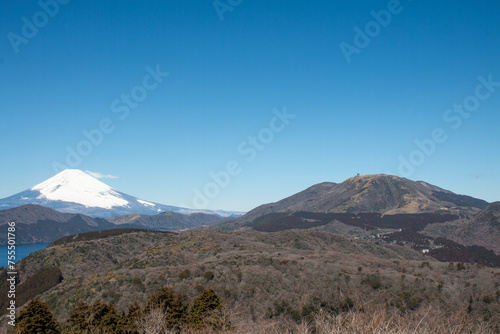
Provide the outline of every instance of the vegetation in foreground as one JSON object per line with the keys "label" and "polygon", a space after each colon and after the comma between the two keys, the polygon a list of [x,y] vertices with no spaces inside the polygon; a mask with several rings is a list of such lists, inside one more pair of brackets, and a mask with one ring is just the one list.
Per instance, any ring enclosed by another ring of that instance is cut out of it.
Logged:
{"label": "vegetation in foreground", "polygon": [[97,301],[91,305],[81,302],[72,310],[68,319],[63,323],[58,323],[53,314],[45,303],[37,299],[31,300],[18,316],[15,329],[10,329],[9,333],[24,334],[42,333],[47,334],[74,334],[97,333],[122,334],[163,333],[190,331],[213,331],[218,332],[230,330],[232,326],[222,304],[221,298],[210,288],[206,289],[191,303],[187,303],[184,296],[175,292],[170,288],[164,287],[150,297],[142,308],[137,302],[129,305],[127,312],[118,312],[113,304]]}
{"label": "vegetation in foreground", "polygon": [[498,327],[494,327],[490,322],[482,321],[470,316],[470,310],[465,310],[451,315],[439,309],[428,308],[412,313],[390,312],[370,306],[355,308],[349,300],[338,310],[325,309],[313,310],[305,308],[296,314],[286,305],[275,305],[279,314],[257,321],[246,319],[236,311],[230,311],[223,305],[222,300],[213,289],[206,289],[188,306],[182,294],[177,294],[173,289],[165,287],[150,297],[143,307],[136,303],[130,305],[127,312],[117,312],[113,304],[109,304],[99,301],[90,306],[82,302],[72,311],[69,318],[63,324],[59,324],[45,303],[37,299],[31,300],[20,314],[15,329],[10,329],[7,333],[24,334],[40,333],[47,334],[158,334],[181,333],[191,334],[200,333],[259,333],[281,334],[285,333],[308,334],[374,334],[378,333],[395,334],[422,334],[439,333],[443,334],[474,333],[485,334],[498,333]]}
{"label": "vegetation in foreground", "polygon": [[[287,231],[275,233],[202,231],[180,234],[140,231],[131,233],[53,245],[26,258],[19,267],[18,291],[28,302],[37,299],[44,302],[60,326],[61,334],[66,332],[76,309],[85,324],[95,310],[105,310],[116,323],[133,323],[138,333],[185,332],[215,332],[205,319],[198,328],[190,314],[196,299],[209,288],[224,301],[225,308],[215,318],[226,326],[216,332],[254,333],[496,333],[500,322],[500,270],[472,264],[438,262],[410,249],[396,245],[378,245],[360,240],[353,240],[325,232],[303,231]],[[183,302],[176,307],[150,307],[152,298],[166,285]],[[177,328],[161,327],[177,318],[171,315],[173,309],[182,316]],[[156,331],[141,331],[139,319],[144,327],[153,322],[164,329]],[[133,318],[136,310],[141,310],[142,318]],[[38,285],[31,284],[36,277],[41,278]],[[95,333],[84,327],[81,332]]]}

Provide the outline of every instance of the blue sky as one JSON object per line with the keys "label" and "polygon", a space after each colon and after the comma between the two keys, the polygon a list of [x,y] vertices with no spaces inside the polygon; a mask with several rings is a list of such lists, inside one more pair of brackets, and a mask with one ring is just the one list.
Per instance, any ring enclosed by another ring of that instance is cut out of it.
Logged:
{"label": "blue sky", "polygon": [[[0,2],[1,132],[0,199],[26,189],[56,174],[53,164],[116,176],[101,180],[125,193],[164,204],[245,211],[264,203],[276,201],[323,181],[340,182],[356,174],[389,173],[428,182],[453,191],[491,201],[500,200],[500,82],[500,4],[496,1],[319,1],[219,0],[187,1],[29,1],[7,0]],[[469,111],[453,111],[454,105],[466,104]],[[67,161],[68,148],[80,156]],[[82,132],[93,134],[93,144]],[[196,192],[205,198],[196,203]]]}

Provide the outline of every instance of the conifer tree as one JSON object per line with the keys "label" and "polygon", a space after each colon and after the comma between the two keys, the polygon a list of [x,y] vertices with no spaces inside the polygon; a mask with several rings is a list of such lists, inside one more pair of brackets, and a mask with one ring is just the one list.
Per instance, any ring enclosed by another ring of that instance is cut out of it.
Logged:
{"label": "conifer tree", "polygon": [[92,306],[88,306],[86,303],[82,302],[71,312],[70,316],[67,320],[72,334],[89,333],[87,332],[99,331],[111,334],[118,334],[133,331],[133,326],[124,314],[119,314],[113,305],[97,301]]}
{"label": "conifer tree", "polygon": [[59,325],[54,316],[48,307],[47,304],[37,299],[33,299],[20,314],[17,319],[16,328],[16,333],[23,334],[59,334],[60,330]]}
{"label": "conifer tree", "polygon": [[181,328],[187,319],[188,308],[184,303],[184,297],[180,294],[175,293],[173,289],[168,287],[163,287],[155,294],[150,297],[144,309],[144,313],[147,313],[154,309],[162,309],[165,313],[165,322],[168,328]]}
{"label": "conifer tree", "polygon": [[74,333],[80,333],[88,331],[88,324],[87,320],[89,319],[91,311],[89,306],[84,302],[79,302],[77,306],[70,314],[70,316],[67,321],[71,328]]}
{"label": "conifer tree", "polygon": [[194,301],[189,312],[189,316],[190,322],[194,327],[201,328],[211,324],[211,321],[207,321],[210,316],[216,311],[222,307],[222,300],[216,293],[213,289],[209,288],[203,291]]}

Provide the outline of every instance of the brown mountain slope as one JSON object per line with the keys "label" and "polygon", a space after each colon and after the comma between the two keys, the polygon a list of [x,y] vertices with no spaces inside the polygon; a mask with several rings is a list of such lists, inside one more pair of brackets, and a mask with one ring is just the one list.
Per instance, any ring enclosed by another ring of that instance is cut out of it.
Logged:
{"label": "brown mountain slope", "polygon": [[[68,239],[54,244],[25,258],[18,264],[19,282],[16,289],[18,306],[36,296],[46,302],[59,320],[64,321],[79,302],[84,301],[90,304],[98,300],[113,303],[120,312],[137,300],[143,306],[149,296],[163,286],[169,286],[193,300],[205,287],[213,288],[224,300],[229,310],[233,310],[246,319],[267,319],[281,314],[276,306],[285,303],[302,315],[307,308],[339,310],[349,297],[350,306],[360,310],[370,306],[386,311],[423,312],[419,319],[431,310],[448,310],[450,318],[470,306],[474,316],[488,315],[494,325],[499,323],[500,307],[497,301],[495,282],[500,274],[500,269],[471,265],[441,263],[413,250],[396,245],[380,245],[362,240],[356,240],[324,232],[295,230],[274,233],[203,231],[179,234],[148,231],[139,231],[103,237],[95,233],[78,241]],[[0,295],[5,296],[8,287],[5,271],[0,273]],[[0,298],[1,312],[5,313],[7,307],[1,306],[8,298]],[[40,280],[42,272],[56,280]],[[44,285],[32,284],[37,279]]]}
{"label": "brown mountain slope", "polygon": [[[16,244],[44,243],[48,243],[65,236],[85,232],[116,228],[116,225],[112,224],[106,220],[101,218],[93,218],[82,214],[62,213],[52,209],[37,205],[29,204],[18,207],[4,210],[0,210],[0,225],[3,229],[7,223],[12,221],[16,223]],[[0,245],[7,245],[7,232],[0,234]]]}
{"label": "brown mountain slope", "polygon": [[304,208],[312,204],[313,201],[327,197],[329,193],[337,184],[329,182],[325,182],[323,183],[317,184],[310,187],[305,190],[279,201],[274,203],[266,204],[260,206],[252,210],[240,218],[243,218],[247,221],[251,221],[261,216],[272,213],[281,212],[308,211],[315,211],[313,210],[305,210]]}
{"label": "brown mountain slope", "polygon": [[434,212],[442,210],[446,212],[476,212],[485,207],[487,202],[461,195],[457,195],[451,192],[421,181],[413,181],[395,176],[378,174],[374,175],[359,176],[350,178],[333,188],[326,199],[319,202],[318,207],[327,212],[376,212],[384,214],[414,214],[426,212]]}
{"label": "brown mountain slope", "polygon": [[275,203],[262,205],[252,210],[248,213],[232,222],[232,226],[237,226],[251,222],[260,217],[273,213],[309,212],[320,213],[357,213],[406,214],[434,213],[458,215],[462,217],[471,218],[489,204],[485,201],[464,195],[457,195],[452,192],[421,181],[414,181],[390,175],[378,174],[352,177],[339,184],[331,183],[321,183]]}
{"label": "brown mountain slope", "polygon": [[479,213],[469,222],[458,227],[458,229],[452,233],[453,239],[457,240],[466,245],[479,245],[489,249],[500,255],[500,202],[494,202]]}
{"label": "brown mountain slope", "polygon": [[127,224],[132,224],[137,227],[141,227],[150,229],[167,230],[178,230],[213,223],[223,219],[216,215],[200,213],[194,213],[188,215],[167,211],[168,212],[163,212],[157,215],[149,215],[131,214],[109,218],[108,221],[118,225]]}
{"label": "brown mountain slope", "polygon": [[[48,220],[56,222],[65,222],[75,215],[74,214],[68,213],[62,213],[53,209],[48,208],[38,205],[30,204],[26,204],[21,206],[9,209],[0,210],[0,225],[6,224],[7,222],[14,221],[17,223],[22,223],[30,225],[35,224],[40,220]],[[91,220],[90,216],[88,220]]]}

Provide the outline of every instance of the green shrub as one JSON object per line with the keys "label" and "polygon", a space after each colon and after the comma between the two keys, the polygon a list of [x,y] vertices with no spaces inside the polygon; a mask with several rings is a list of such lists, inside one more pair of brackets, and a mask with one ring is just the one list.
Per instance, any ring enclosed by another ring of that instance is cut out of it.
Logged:
{"label": "green shrub", "polygon": [[186,279],[190,277],[191,274],[189,270],[187,269],[183,270],[180,274],[179,272],[179,276],[178,276],[180,280]]}
{"label": "green shrub", "polygon": [[487,295],[483,297],[483,302],[489,304],[495,301],[496,300],[492,297],[488,295]]}
{"label": "green shrub", "polygon": [[302,313],[292,307],[287,301],[283,300],[274,303],[274,310],[270,309],[267,314],[267,316],[271,318],[281,316],[287,316],[297,322],[301,320],[302,318],[302,314],[307,313],[309,311],[309,307],[306,307],[306,309],[302,309]]}
{"label": "green shrub", "polygon": [[315,305],[311,303],[310,303],[302,306],[301,314],[301,318],[303,318],[307,320],[307,321],[311,321],[313,319],[314,315],[317,311],[317,309]]}
{"label": "green shrub", "polygon": [[412,311],[418,308],[421,304],[423,300],[413,291],[406,289],[399,293],[395,296],[395,300],[391,303],[391,305],[397,307],[401,312],[405,312],[408,310],[412,310]]}
{"label": "green shrub", "polygon": [[212,271],[206,271],[203,276],[207,281],[207,282],[213,279],[215,275],[214,274]]}
{"label": "green shrub", "polygon": [[341,303],[339,308],[341,312],[346,312],[350,310],[354,307],[354,302],[350,297],[346,297],[344,301]]}
{"label": "green shrub", "polygon": [[363,283],[367,285],[376,290],[382,287],[381,279],[379,276],[375,275],[369,275],[361,281]]}

